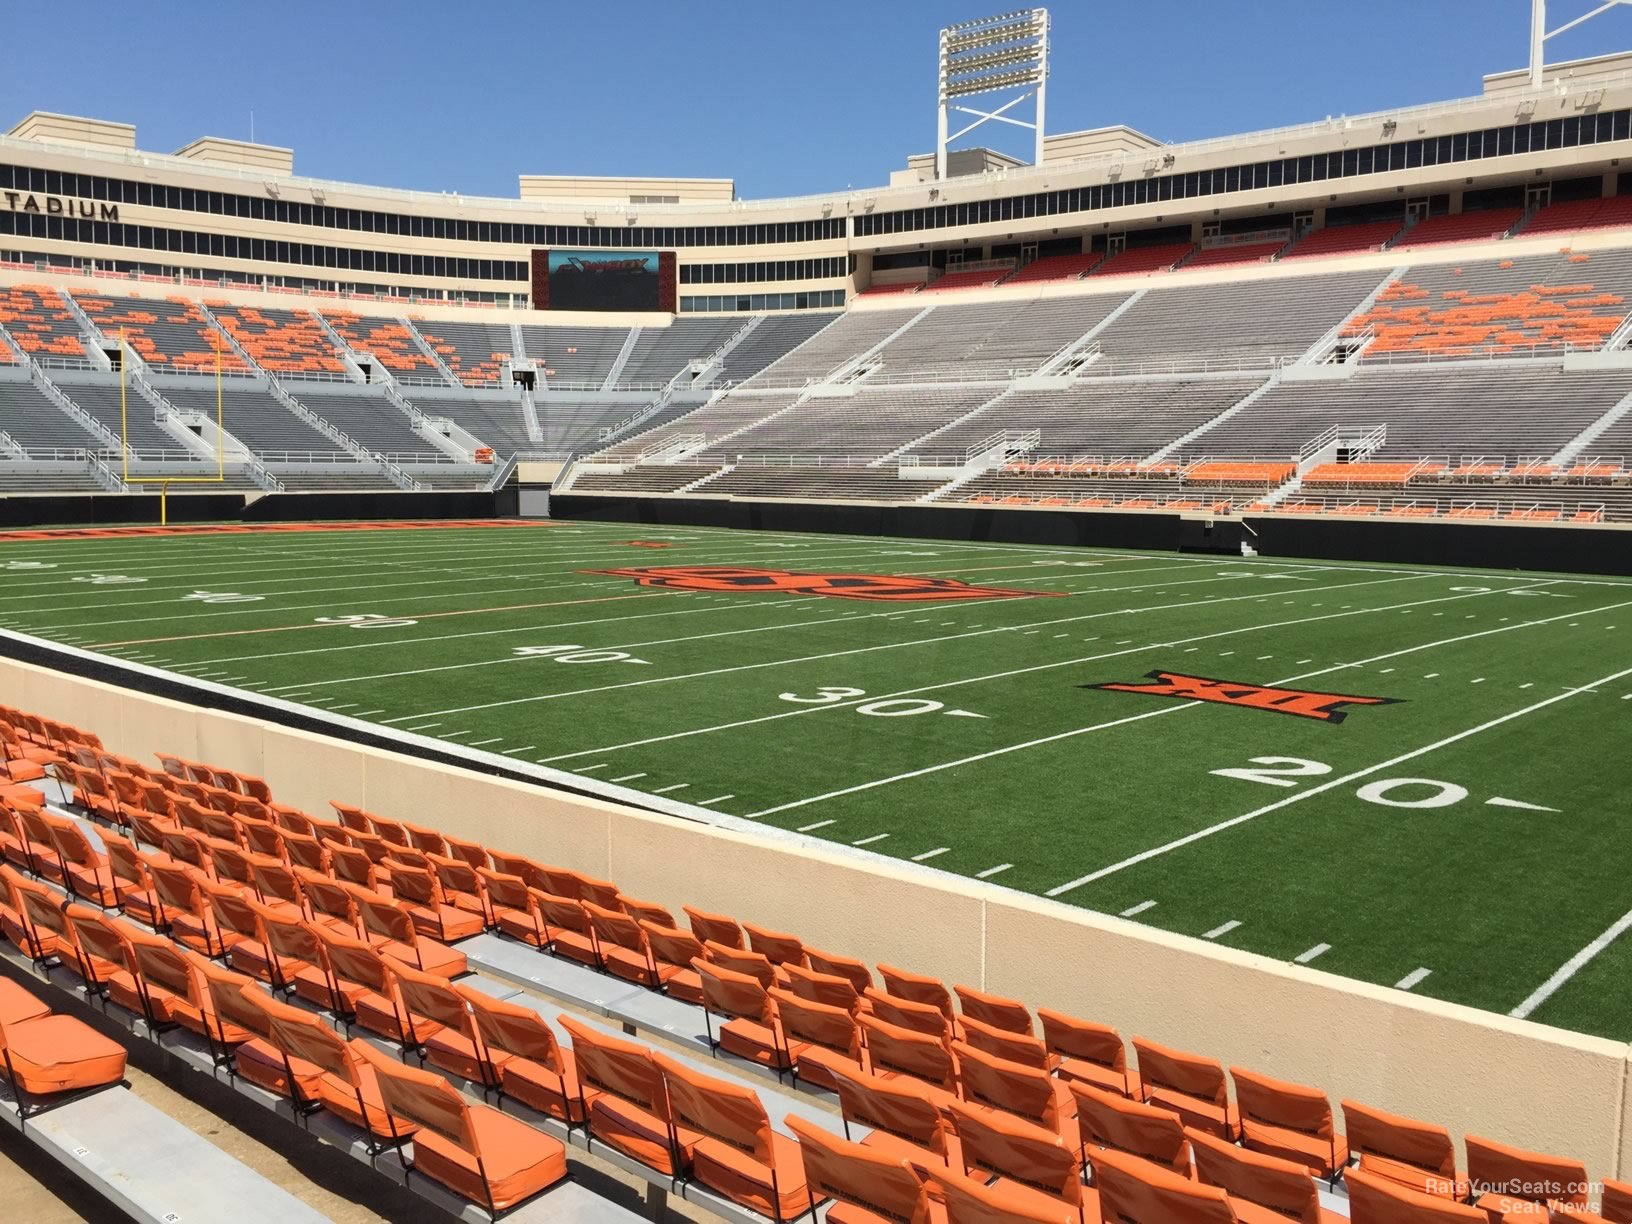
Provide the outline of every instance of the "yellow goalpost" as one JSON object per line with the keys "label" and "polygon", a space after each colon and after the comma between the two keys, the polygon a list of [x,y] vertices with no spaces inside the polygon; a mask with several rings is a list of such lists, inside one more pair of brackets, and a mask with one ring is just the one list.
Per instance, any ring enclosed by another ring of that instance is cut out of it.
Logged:
{"label": "yellow goalpost", "polygon": [[[224,484],[224,436],[223,377],[221,339],[218,334],[214,339],[217,404],[217,475],[213,477],[160,477],[160,490],[161,526],[166,526],[168,519],[167,507],[168,489],[171,484]],[[121,325],[120,332],[121,365],[120,371],[121,446],[123,463],[123,478],[128,485],[130,479],[128,433],[127,382],[128,353],[125,330]]]}

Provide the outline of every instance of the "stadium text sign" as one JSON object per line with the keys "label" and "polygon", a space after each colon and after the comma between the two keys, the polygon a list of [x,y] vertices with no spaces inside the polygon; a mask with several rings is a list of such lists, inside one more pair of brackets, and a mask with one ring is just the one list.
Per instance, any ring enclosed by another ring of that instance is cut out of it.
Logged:
{"label": "stadium text sign", "polygon": [[32,193],[5,190],[4,195],[9,211],[56,216],[64,216],[115,222],[119,221],[119,205],[87,199],[53,195],[42,196]]}
{"label": "stadium text sign", "polygon": [[1337,724],[1346,718],[1345,706],[1395,704],[1397,699],[1337,694],[1249,684],[1156,670],[1147,673],[1148,684],[1111,683],[1082,686],[1105,691],[1124,692],[1213,703],[1286,714]]}

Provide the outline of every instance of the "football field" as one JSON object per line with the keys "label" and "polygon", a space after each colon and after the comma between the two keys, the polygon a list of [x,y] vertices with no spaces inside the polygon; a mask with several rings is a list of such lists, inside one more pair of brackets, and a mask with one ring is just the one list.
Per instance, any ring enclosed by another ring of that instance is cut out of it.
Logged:
{"label": "football field", "polygon": [[355,529],[0,534],[0,627],[291,702],[460,750],[575,773],[586,779],[1038,895],[1342,975],[1623,1040],[1632,1038],[1632,705],[1632,581],[1589,577],[571,522]]}

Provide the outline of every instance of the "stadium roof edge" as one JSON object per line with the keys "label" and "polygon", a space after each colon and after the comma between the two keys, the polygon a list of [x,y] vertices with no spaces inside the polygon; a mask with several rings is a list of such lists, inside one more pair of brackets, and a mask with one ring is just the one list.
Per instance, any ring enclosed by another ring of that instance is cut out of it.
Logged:
{"label": "stadium roof edge", "polygon": [[[1552,101],[1609,89],[1632,89],[1632,56],[1605,57],[1617,71],[1576,76],[1557,76],[1569,63],[1549,67],[1553,75],[1541,89],[1504,89],[1463,98],[1351,115],[1328,116],[1318,121],[1158,146],[1164,156],[1185,157],[1300,138],[1331,136],[1375,124],[1405,125],[1435,117],[1505,105],[1523,107],[1531,99]],[[29,120],[49,113],[36,111],[0,139],[0,150],[22,146],[129,165],[200,172],[216,177],[319,192],[350,192],[392,200],[445,206],[451,202],[475,207],[532,211],[544,208],[549,201],[476,195],[453,191],[424,191],[272,173],[261,170],[202,162],[183,157],[56,136],[18,136]],[[749,212],[806,206],[871,210],[877,196],[921,191],[921,185],[893,187],[883,184],[800,196],[743,200],[610,205],[611,209],[634,207],[656,216],[685,216],[698,213]],[[1096,166],[1117,166],[1139,156],[1122,151],[1108,151],[1079,158],[988,172],[977,177],[988,187],[1012,185],[1019,191],[1042,176]],[[134,126],[95,120],[82,121],[128,130],[134,139]]]}

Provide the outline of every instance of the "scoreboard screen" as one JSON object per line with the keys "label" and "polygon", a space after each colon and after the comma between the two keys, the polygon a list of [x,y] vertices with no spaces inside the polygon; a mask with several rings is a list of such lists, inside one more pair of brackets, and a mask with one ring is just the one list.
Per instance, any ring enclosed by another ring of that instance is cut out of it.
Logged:
{"label": "scoreboard screen", "polygon": [[577,311],[673,312],[675,308],[674,252],[539,250],[533,253],[533,302],[535,309]]}

